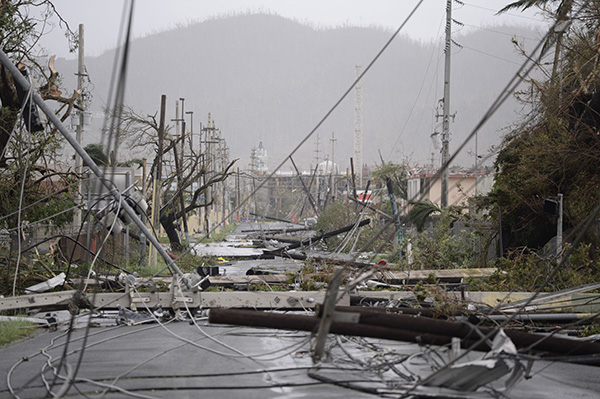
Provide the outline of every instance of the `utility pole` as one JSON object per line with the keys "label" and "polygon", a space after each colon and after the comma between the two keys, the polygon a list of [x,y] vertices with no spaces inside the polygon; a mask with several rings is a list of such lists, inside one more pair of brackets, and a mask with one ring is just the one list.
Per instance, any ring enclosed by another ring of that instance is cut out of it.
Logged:
{"label": "utility pole", "polygon": [[180,98],[181,104],[181,115],[180,119],[178,114],[176,114],[176,118],[179,118],[181,121],[182,125],[181,136],[181,159],[180,161],[182,166],[183,166],[185,147],[186,126],[185,120],[184,116],[185,116],[184,104],[185,100],[184,98]]}
{"label": "utility pole", "polygon": [[332,154],[331,158],[332,164],[332,173],[335,174],[336,174],[335,168],[334,157],[334,149],[335,143],[337,140],[336,138],[335,140],[334,132],[332,132],[332,136],[330,140],[332,148],[331,152]]}
{"label": "utility pole", "polygon": [[556,254],[557,258],[559,257],[562,251],[563,226],[563,194],[559,192],[558,197],[558,210],[557,231]]}
{"label": "utility pole", "polygon": [[240,170],[237,166],[236,181],[235,204],[236,214],[236,220],[239,222],[241,220],[240,215],[240,211],[239,206],[241,198],[240,187]]}
{"label": "utility pole", "polygon": [[320,189],[319,168],[319,158],[320,148],[319,135],[317,132],[316,144],[316,148],[315,152],[316,154],[316,165],[315,169],[316,173],[316,197],[317,209],[319,209],[321,204],[320,203]]}
{"label": "utility pole", "polygon": [[332,168],[331,172],[330,177],[331,180],[330,185],[332,192],[332,201],[335,201],[336,196],[335,183],[335,176],[337,172],[336,171],[334,159],[334,151],[335,143],[338,139],[335,139],[334,132],[332,132],[332,138],[330,139],[332,147],[332,153],[331,158],[332,164]]}
{"label": "utility pole", "polygon": [[189,248],[190,243],[187,219],[187,215],[185,211],[184,191],[182,187],[182,176],[184,165],[185,139],[186,133],[186,127],[184,115],[184,105],[185,99],[180,97],[181,105],[181,114],[178,113],[178,104],[176,101],[176,115],[177,125],[178,127],[181,120],[181,130],[180,134],[181,146],[181,153],[179,157],[177,155],[176,146],[174,146],[174,155],[176,170],[179,192],[180,205],[182,214],[182,219],[185,241],[185,247]]}
{"label": "utility pole", "polygon": [[189,114],[190,116],[190,148],[193,152],[193,136],[194,132],[193,127],[193,111],[186,111],[185,114]]}
{"label": "utility pole", "polygon": [[[77,75],[78,86],[77,84],[79,95],[78,102],[82,110],[79,111],[79,122],[76,131],[76,139],[80,146],[82,146],[83,138],[83,133],[84,115],[83,111],[84,107],[84,100],[83,91],[85,70],[84,61],[84,25],[79,23],[79,35],[78,58],[78,71]],[[77,206],[74,217],[74,224],[77,229],[82,224],[81,216],[81,208]],[[83,170],[83,162],[81,156],[76,155],[76,173],[81,177]],[[77,193],[75,200],[75,204],[79,204],[82,200],[82,186],[81,179],[79,177]]]}
{"label": "utility pole", "polygon": [[[154,174],[155,172],[152,197],[152,224],[157,232],[160,230],[160,219],[161,193],[162,189],[161,185],[162,173],[162,161],[165,125],[166,103],[166,95],[162,94],[161,99],[160,118],[159,123],[158,140],[157,163],[154,168]],[[157,257],[157,250],[153,245],[149,254],[149,265],[152,266],[156,265]]]}
{"label": "utility pole", "polygon": [[444,88],[443,107],[443,121],[442,144],[442,161],[441,202],[441,207],[445,209],[448,205],[448,185],[449,181],[448,172],[449,167],[448,163],[449,159],[449,143],[450,93],[451,52],[451,30],[452,18],[451,14],[452,10],[452,0],[447,0],[446,9],[445,50]]}
{"label": "utility pole", "polygon": [[[362,127],[363,123],[362,118],[362,86],[360,81],[356,84],[355,89],[354,130],[354,159],[356,163],[357,173],[356,177],[358,186],[362,187],[363,163],[363,159],[362,155],[363,149],[363,136]],[[355,69],[356,79],[361,75],[362,66],[356,64]]]}
{"label": "utility pole", "polygon": [[[215,159],[216,149],[213,144],[218,143],[218,140],[215,140],[216,135],[215,134],[216,129],[214,120],[212,120],[210,112],[208,115],[208,124],[200,131],[205,132],[205,140],[200,142],[205,144],[203,160],[203,168],[205,172],[202,177],[204,185],[215,173],[215,168],[217,167]],[[209,236],[211,218],[209,214],[214,209],[215,215],[218,215],[218,210],[216,200],[218,197],[216,189],[213,184],[206,190],[211,192],[205,194],[205,201],[213,200],[213,204],[204,208],[204,211],[206,234],[207,239]]]}

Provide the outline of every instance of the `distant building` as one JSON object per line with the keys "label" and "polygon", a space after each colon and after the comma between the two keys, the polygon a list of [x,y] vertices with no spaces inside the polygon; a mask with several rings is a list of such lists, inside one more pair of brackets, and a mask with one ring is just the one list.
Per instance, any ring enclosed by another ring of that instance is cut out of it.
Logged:
{"label": "distant building", "polygon": [[328,159],[319,163],[317,172],[321,175],[327,175],[332,174],[337,175],[339,172],[339,168],[338,164],[334,163]]}
{"label": "distant building", "polygon": [[263,146],[263,145],[262,141],[259,141],[259,144],[255,154],[256,160],[256,167],[255,171],[259,173],[268,173],[269,169],[268,168],[268,160],[267,151]]}
{"label": "distant building", "polygon": [[[467,173],[460,171],[450,171],[448,177],[448,205],[466,206],[468,198],[477,195],[487,194],[492,188],[494,176],[492,174],[478,173]],[[408,197],[410,200],[425,201],[429,201],[441,206],[441,176],[437,176],[433,173],[421,171],[415,171],[407,178],[408,188]]]}

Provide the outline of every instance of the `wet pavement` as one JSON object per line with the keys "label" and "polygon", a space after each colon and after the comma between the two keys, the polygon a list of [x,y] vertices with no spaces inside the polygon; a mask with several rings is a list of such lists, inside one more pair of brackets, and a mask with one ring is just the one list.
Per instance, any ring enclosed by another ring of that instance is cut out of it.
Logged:
{"label": "wet pavement", "polygon": [[[345,398],[402,397],[393,387],[412,383],[431,374],[432,364],[442,363],[449,357],[446,349],[403,342],[329,335],[326,347],[327,356],[317,371],[310,354],[315,340],[311,333],[270,329],[209,324],[205,317],[192,321],[185,319],[138,325],[117,325],[118,312],[106,312],[103,318],[93,317],[88,330],[89,316],[78,317],[71,334],[67,330],[69,313],[57,312],[60,323],[57,331],[41,330],[32,337],[0,349],[0,398],[18,398],[29,399],[54,396],[105,398],[183,398],[214,397],[251,399],[286,398]],[[493,391],[480,391],[456,397],[483,398],[501,397],[517,399],[573,398],[588,399],[600,397],[600,384],[597,367],[548,361],[534,361],[529,378],[518,382],[512,391],[503,395]],[[231,276],[245,275],[248,269],[287,272],[299,270],[303,263],[288,259],[277,258],[272,260],[244,260],[219,264],[221,272]],[[249,230],[253,224],[240,225],[236,230]],[[504,381],[498,380],[493,389],[502,389]],[[233,236],[231,242],[240,243],[243,236]],[[388,390],[388,395],[377,394],[379,388]],[[480,357],[482,353],[472,352],[471,358]],[[64,383],[73,378],[73,386]]]}
{"label": "wet pavement", "polygon": [[[0,349],[0,368],[6,378],[0,378],[0,397],[40,398],[48,395],[48,388],[58,394],[68,375],[75,376],[75,386],[65,392],[65,397],[148,398],[179,398],[218,397],[251,399],[256,398],[357,398],[378,397],[363,390],[389,387],[384,381],[407,382],[383,369],[385,362],[396,361],[406,375],[410,368],[427,373],[430,368],[426,360],[434,356],[438,362],[446,355],[442,350],[436,355],[433,348],[392,341],[358,339],[350,337],[330,336],[328,343],[330,354],[319,370],[310,370],[313,366],[310,349],[313,342],[310,333],[207,324],[206,320],[199,320],[197,325],[186,321],[136,326],[109,326],[88,329],[78,328],[69,336],[63,327],[55,332],[43,331],[30,338]],[[550,398],[598,398],[600,383],[597,378],[598,367],[543,361],[535,361],[529,379],[519,382],[507,398],[545,399]],[[65,352],[66,366],[58,370],[60,360]],[[466,397],[493,397],[479,392]],[[333,381],[356,388],[352,389],[329,383]]]}
{"label": "wet pavement", "polygon": [[219,267],[222,274],[229,276],[233,276],[246,275],[249,269],[264,271],[271,273],[282,273],[295,272],[301,269],[304,262],[296,260],[282,258],[270,259],[262,260],[244,260],[229,262]]}
{"label": "wet pavement", "polygon": [[[0,380],[0,398],[12,397],[29,398],[40,398],[47,395],[46,385],[55,393],[59,391],[69,372],[76,375],[76,385],[67,391],[66,397],[99,394],[108,389],[107,398],[123,398],[138,395],[149,398],[195,398],[199,397],[256,398],[282,398],[317,397],[344,398],[348,393],[346,389],[324,383],[310,378],[305,370],[313,365],[309,353],[308,333],[285,332],[272,330],[209,325],[201,321],[197,327],[186,322],[177,322],[164,325],[151,325],[92,328],[87,335],[85,329],[78,329],[69,337],[62,331],[41,333],[32,338],[0,351],[0,369],[6,371],[7,377]],[[60,376],[54,381],[55,375],[51,366],[57,367],[66,347],[68,367],[55,374]],[[360,398],[371,396],[357,392],[351,397]],[[64,346],[68,338],[69,346]]]}

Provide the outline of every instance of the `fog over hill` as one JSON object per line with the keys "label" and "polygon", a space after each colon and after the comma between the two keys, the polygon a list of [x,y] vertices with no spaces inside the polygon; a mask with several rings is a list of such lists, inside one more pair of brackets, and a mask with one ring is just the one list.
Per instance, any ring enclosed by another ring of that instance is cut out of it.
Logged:
{"label": "fog over hill", "polygon": [[[228,142],[231,157],[240,157],[240,169],[247,168],[252,147],[262,140],[268,152],[270,168],[276,166],[317,124],[355,80],[355,65],[367,66],[394,32],[376,28],[358,27],[318,29],[275,15],[249,14],[211,20],[133,40],[131,44],[125,102],[140,114],[154,114],[159,110],[161,94],[167,94],[167,120],[175,119],[175,100],[185,97],[185,110],[194,112],[194,131],[198,132],[200,122],[206,123],[209,111]],[[436,122],[435,114],[443,92],[444,55],[441,43],[421,43],[399,35],[361,82],[363,98],[363,162],[372,164],[380,161],[379,151],[386,161],[409,161],[413,164],[431,164],[432,152],[439,166],[440,154],[432,145],[430,134],[435,130],[441,131],[441,120]],[[456,113],[455,122],[451,124],[451,153],[462,142],[515,72],[522,60],[511,41],[511,35],[536,39],[537,33],[523,28],[496,27],[453,38],[463,47],[453,46],[452,51],[451,111]],[[321,145],[320,159],[330,156],[332,131],[335,135],[335,161],[347,168],[353,152],[355,94],[354,89],[318,130]],[[98,57],[88,57],[85,61],[90,80],[88,85],[93,97],[92,111],[97,115],[107,100],[116,52],[110,51]],[[485,153],[491,146],[500,142],[502,128],[516,122],[521,105],[511,98],[479,133],[478,154]],[[301,168],[306,170],[315,163],[316,133],[294,157]],[[56,61],[67,88],[75,88],[76,61]],[[99,116],[85,134],[85,143],[100,142],[99,131],[102,122]],[[457,164],[470,167],[474,162],[474,141],[457,159]],[[533,47],[534,40],[525,40],[525,46]]]}

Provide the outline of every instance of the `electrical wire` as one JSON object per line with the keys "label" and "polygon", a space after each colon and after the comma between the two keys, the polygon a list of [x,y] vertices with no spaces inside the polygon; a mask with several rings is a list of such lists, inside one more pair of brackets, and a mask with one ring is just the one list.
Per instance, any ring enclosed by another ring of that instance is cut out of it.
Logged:
{"label": "electrical wire", "polygon": [[[419,90],[407,117],[397,137],[388,154],[388,158],[391,158],[400,140],[403,135],[417,105],[418,100],[421,94],[424,87],[426,81],[429,80],[430,82],[430,89],[429,94],[433,86],[434,80],[432,79],[427,79],[427,78],[434,56],[439,49],[439,41],[437,46],[433,46],[431,54],[422,80],[420,85]],[[439,37],[442,25],[443,27],[444,18],[442,18],[438,26],[438,31],[435,37]],[[421,113],[419,118],[422,118],[423,114]],[[439,64],[439,58],[438,61]]]}
{"label": "electrical wire", "polygon": [[[79,381],[82,379],[78,379],[72,378],[67,380],[70,380],[68,381],[74,380]],[[311,136],[309,134],[309,136],[307,138]],[[366,71],[365,70],[365,72],[366,72]],[[318,126],[317,125],[317,127],[318,127]],[[315,129],[316,131],[316,128]],[[312,133],[311,132],[311,134],[312,134]],[[306,140],[306,139],[305,138],[305,140]],[[303,143],[302,142],[302,144],[303,144]],[[298,146],[298,148],[299,148],[299,147]],[[292,154],[293,154],[293,153],[292,152]],[[287,159],[286,158],[286,160],[287,160]],[[284,162],[285,162],[285,161],[284,160]],[[281,168],[281,165],[280,166]],[[260,186],[259,187],[260,189]],[[186,306],[187,308],[187,305]],[[189,309],[188,308],[188,310],[189,310]],[[83,351],[82,350],[82,352],[83,352]],[[75,372],[75,374],[76,374],[76,373]]]}
{"label": "electrical wire", "polygon": [[[17,234],[18,238],[17,241],[18,248],[17,261],[15,267],[15,274],[13,282],[12,297],[16,296],[16,289],[19,271],[19,267],[21,259],[22,236],[23,232],[22,227],[21,220],[23,201],[25,187],[25,183],[27,180],[27,170],[29,166],[29,158],[18,157],[25,162],[24,163],[20,162],[23,169],[23,173],[19,195],[19,204],[17,218]],[[33,92],[32,87],[32,83],[28,74],[27,76],[30,84],[30,88],[27,95],[24,99],[23,108],[24,110],[25,104],[30,104],[30,107],[34,106],[31,97]],[[22,148],[23,140],[19,140],[19,153],[22,153]],[[30,110],[29,114],[29,118],[31,118],[32,113]],[[30,120],[29,126],[31,126],[31,122]]]}
{"label": "electrical wire", "polygon": [[[506,88],[486,113],[480,122],[476,126],[476,127],[456,152],[445,165],[442,166],[442,170],[449,167],[450,163],[485,122],[499,107],[506,99],[509,93],[511,93],[521,80],[528,75],[531,70],[537,63],[532,63],[532,66],[526,67],[530,60],[527,60],[507,85]],[[550,278],[556,274],[563,261],[569,256],[566,254],[558,265],[548,277],[542,287],[546,285]],[[539,43],[533,53],[535,54],[541,47],[541,46],[552,31],[551,29]],[[600,205],[590,216],[588,220],[590,224],[593,219],[600,211]],[[476,346],[474,345],[467,350],[464,355],[472,350]],[[540,51],[538,58],[542,57],[545,51]],[[584,227],[580,236],[588,229]],[[579,11],[580,11],[588,4],[586,2]],[[488,338],[491,334],[486,337],[481,339],[480,341]],[[504,325],[508,324],[508,320],[503,324]],[[531,300],[537,295],[535,293]],[[390,224],[389,220],[385,225]],[[441,174],[438,171],[438,176]],[[525,305],[521,308],[524,309]],[[406,394],[410,394],[410,390],[409,392]]]}
{"label": "electrical wire", "polygon": [[[247,202],[254,197],[255,193],[265,185],[268,181],[272,179],[275,175],[293,156],[323,124],[331,115],[377,61],[399,34],[421,5],[424,0],[419,0],[418,2],[398,28],[349,87],[326,113],[314,127],[263,181],[259,183],[249,195],[245,198],[232,210],[222,219],[228,219]],[[175,261],[190,251],[188,247]],[[210,230],[209,234],[213,232],[218,228],[218,224]],[[202,243],[205,237],[197,242]]]}
{"label": "electrical wire", "polygon": [[488,53],[484,51],[476,49],[472,47],[466,45],[462,45],[463,48],[467,49],[472,51],[486,56],[492,58],[509,63],[515,65],[520,65],[520,63],[500,57],[497,56],[493,54]]}

